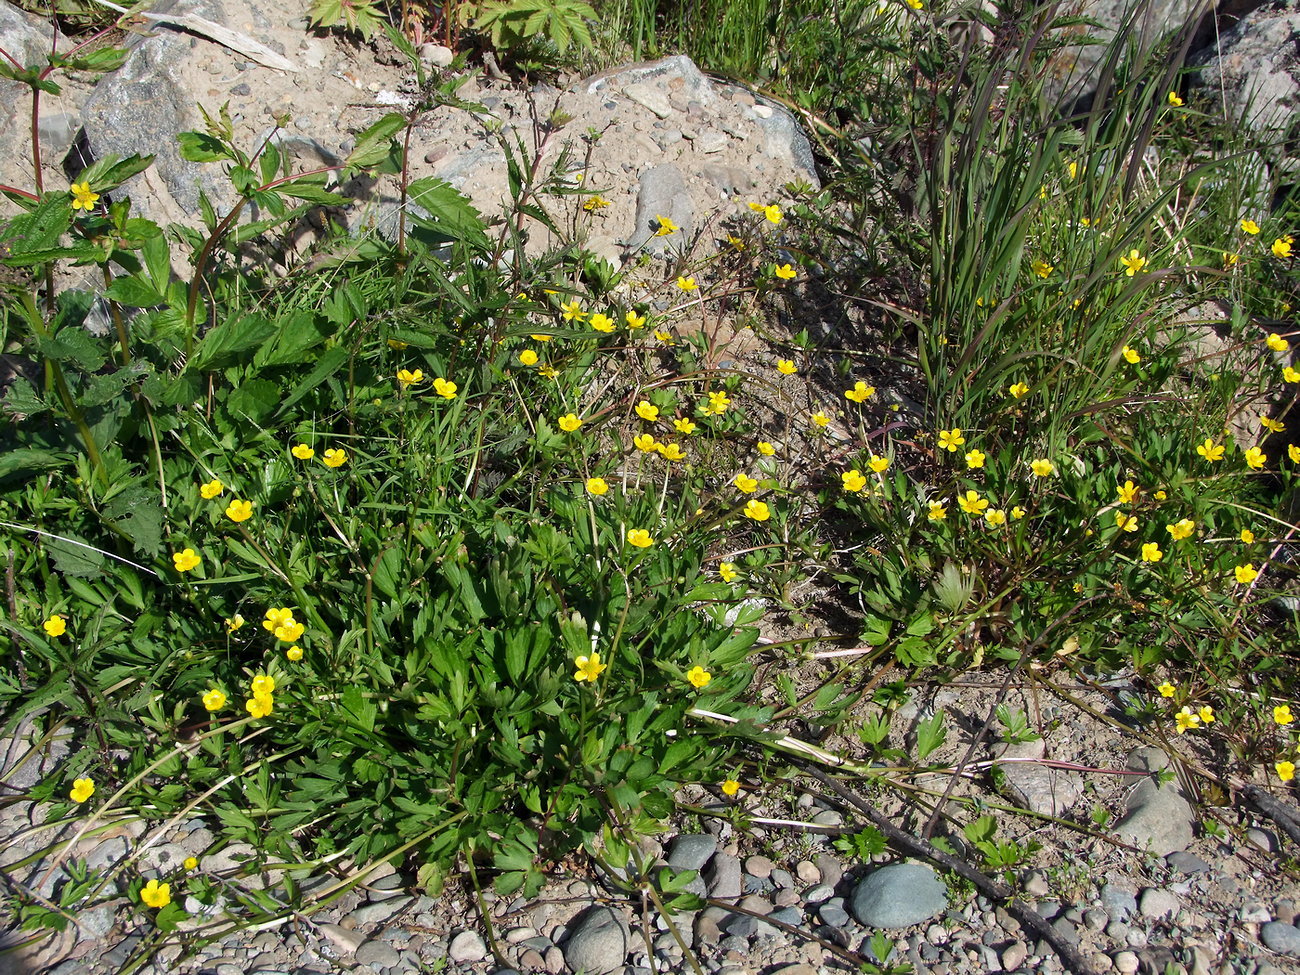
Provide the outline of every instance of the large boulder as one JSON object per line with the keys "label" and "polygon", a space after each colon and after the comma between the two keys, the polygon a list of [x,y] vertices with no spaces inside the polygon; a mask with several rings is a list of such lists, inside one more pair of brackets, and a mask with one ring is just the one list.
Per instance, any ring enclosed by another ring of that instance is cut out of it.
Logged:
{"label": "large boulder", "polygon": [[1270,137],[1285,136],[1300,115],[1300,26],[1300,0],[1283,0],[1248,12],[1217,44],[1197,54],[1192,61],[1200,67],[1195,79],[1218,102],[1221,96],[1228,118]]}

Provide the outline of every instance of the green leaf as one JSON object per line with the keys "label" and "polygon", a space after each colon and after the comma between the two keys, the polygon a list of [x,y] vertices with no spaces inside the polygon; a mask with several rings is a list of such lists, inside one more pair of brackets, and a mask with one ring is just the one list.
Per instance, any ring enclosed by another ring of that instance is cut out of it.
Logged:
{"label": "green leaf", "polygon": [[69,454],[30,448],[11,448],[0,453],[0,480],[16,474],[31,475],[43,470],[55,469],[67,465],[70,460]]}
{"label": "green leaf", "polygon": [[15,216],[0,232],[0,254],[4,255],[4,263],[14,266],[23,266],[25,259],[54,249],[70,226],[72,217],[71,198],[67,192],[49,192],[42,196],[36,207],[30,212]]}
{"label": "green leaf", "polygon": [[293,391],[281,404],[276,416],[283,417],[290,406],[294,404],[313,390],[328,377],[336,373],[347,359],[349,354],[348,348],[337,346],[326,351],[317,362],[316,366],[305,378],[295,385]]}
{"label": "green leaf", "polygon": [[920,760],[924,760],[946,742],[947,736],[943,710],[937,710],[931,717],[918,723],[916,733],[917,749]]}
{"label": "green leaf", "polygon": [[427,215],[414,211],[410,214],[412,222],[419,226],[435,231],[453,240],[464,240],[486,246],[487,241],[483,219],[468,198],[445,181],[431,176],[412,181],[408,189],[408,197],[414,205],[422,209]]}
{"label": "green leaf", "polygon": [[231,161],[236,158],[232,150],[217,138],[206,133],[192,132],[182,132],[177,137],[182,157],[188,161],[199,162],[209,162],[226,159]]}
{"label": "green leaf", "polygon": [[264,316],[258,313],[252,313],[217,325],[203,337],[190,361],[190,369],[201,372],[232,364],[240,360],[239,353],[260,346],[275,333],[275,326]]}
{"label": "green leaf", "polygon": [[268,379],[254,378],[245,381],[228,396],[226,403],[227,410],[234,416],[244,415],[255,422],[259,423],[266,419],[280,402],[280,386]]}
{"label": "green leaf", "polygon": [[111,155],[95,161],[80,174],[79,181],[89,183],[94,190],[101,192],[113,189],[144,170],[154,161],[154,155],[143,156],[134,154],[124,159]]}
{"label": "green leaf", "polygon": [[345,166],[349,169],[365,168],[379,164],[389,157],[397,148],[392,138],[406,126],[407,120],[401,113],[389,113],[358,134],[355,147],[345,161]]}
{"label": "green leaf", "polygon": [[166,300],[151,284],[134,275],[117,277],[105,292],[108,297],[129,306],[144,308],[165,304]]}
{"label": "green leaf", "polygon": [[324,342],[328,336],[317,316],[307,309],[295,309],[278,322],[275,337],[262,345],[254,359],[254,365],[259,368],[282,365],[296,365],[308,360],[310,351]]}

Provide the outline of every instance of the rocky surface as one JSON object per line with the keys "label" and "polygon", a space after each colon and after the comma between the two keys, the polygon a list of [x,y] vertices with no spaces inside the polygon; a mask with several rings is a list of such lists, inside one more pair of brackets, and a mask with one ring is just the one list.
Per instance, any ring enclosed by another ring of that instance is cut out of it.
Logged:
{"label": "rocky surface", "polygon": [[1192,61],[1199,66],[1197,81],[1216,102],[1222,99],[1227,117],[1240,120],[1250,127],[1269,135],[1283,135],[1293,124],[1300,107],[1300,51],[1295,42],[1300,33],[1300,3],[1294,0],[1265,4],[1248,13],[1212,47],[1200,53]]}

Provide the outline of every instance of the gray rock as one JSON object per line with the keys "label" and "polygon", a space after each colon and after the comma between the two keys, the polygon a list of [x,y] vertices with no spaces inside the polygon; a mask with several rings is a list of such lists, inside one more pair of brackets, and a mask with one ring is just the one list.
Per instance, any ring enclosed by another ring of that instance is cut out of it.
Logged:
{"label": "gray rock", "polygon": [[796,907],[791,906],[789,907],[780,907],[772,911],[768,916],[772,919],[779,921],[792,926],[799,926],[803,920],[802,912]]}
{"label": "gray rock", "polygon": [[624,86],[623,92],[628,98],[650,111],[661,119],[665,119],[673,114],[673,109],[669,102],[666,92],[656,87],[646,83],[637,82]]}
{"label": "gray rock", "polygon": [[1243,923],[1257,923],[1262,924],[1274,920],[1268,907],[1254,900],[1244,903],[1238,916]]}
{"label": "gray rock", "polygon": [[719,899],[739,898],[742,892],[741,873],[741,866],[738,858],[725,852],[718,852],[711,859],[705,872],[710,896]]}
{"label": "gray rock", "polygon": [[1300,31],[1300,12],[1291,4],[1258,4],[1210,47],[1191,60],[1201,68],[1195,80],[1216,100],[1225,99],[1227,118],[1233,121],[1240,119],[1249,127],[1263,132],[1274,131],[1281,133],[1293,120],[1300,97],[1300,58],[1295,50],[1294,39]]}
{"label": "gray rock", "polygon": [[821,880],[820,872],[814,864],[808,860],[802,860],[796,866],[796,875],[801,882],[807,884],[818,884]]}
{"label": "gray rock", "polygon": [[414,902],[414,897],[395,897],[362,906],[351,912],[348,916],[357,927],[366,927],[382,924]]}
{"label": "gray rock", "polygon": [[[683,175],[676,165],[661,163],[646,170],[641,176],[637,201],[635,231],[628,243],[633,249],[639,249],[656,256],[679,250],[693,234],[695,221],[694,206]],[[657,235],[660,217],[669,218],[678,229],[668,235]]]}
{"label": "gray rock", "polygon": [[997,778],[1004,793],[1013,801],[1040,815],[1063,816],[1078,800],[1082,793],[1083,782],[1078,774],[1037,764],[1044,757],[1046,744],[1041,738],[1019,743],[1001,743],[993,749],[994,758],[999,760],[997,767],[1000,774]]}
{"label": "gray rock", "polygon": [[84,934],[89,937],[100,940],[106,938],[113,926],[116,912],[112,906],[104,904],[91,909],[81,911],[75,914],[76,922]]}
{"label": "gray rock", "polygon": [[653,85],[660,82],[668,87],[677,89],[677,94],[690,101],[695,101],[706,107],[711,107],[718,102],[717,90],[689,58],[683,55],[679,55],[598,75],[588,82],[586,89],[588,94],[620,90],[638,84]]}
{"label": "gray rock", "polygon": [[125,857],[128,850],[127,840],[123,837],[112,837],[101,842],[91,851],[86,860],[87,866],[94,870],[104,870]]}
{"label": "gray rock", "polygon": [[726,919],[721,926],[723,931],[732,937],[749,938],[756,934],[758,930],[759,920],[750,915],[744,914],[733,914]]}
{"label": "gray rock", "polygon": [[746,874],[742,879],[744,893],[749,894],[753,894],[768,893],[774,889],[774,885],[770,879],[757,877]]}
{"label": "gray rock", "polygon": [[1144,917],[1155,919],[1165,917],[1172,917],[1176,915],[1181,905],[1180,899],[1170,891],[1156,888],[1147,888],[1141,895],[1139,899],[1139,910]]}
{"label": "gray rock", "polygon": [[[1114,834],[1123,841],[1162,856],[1184,849],[1193,841],[1193,809],[1181,793],[1176,779],[1159,785],[1154,776],[1140,780],[1129,795],[1125,817],[1115,826]],[[1129,755],[1129,768],[1157,772],[1167,760],[1159,749],[1139,748]]]}
{"label": "gray rock", "polygon": [[929,867],[920,864],[904,863],[887,866],[873,871],[859,883],[853,893],[850,908],[854,916],[866,926],[880,928],[901,928],[924,922],[938,916],[947,906],[946,890],[943,884]]}
{"label": "gray rock", "polygon": [[832,927],[842,927],[848,924],[850,917],[842,905],[834,902],[828,902],[818,906],[817,914],[822,922]]}
{"label": "gray rock", "polygon": [[[758,115],[757,120],[764,137],[764,154],[782,164],[796,169],[817,189],[821,188],[810,144],[791,114],[783,106],[773,105],[769,117]],[[755,114],[762,108],[770,106],[754,105]]]}
{"label": "gray rock", "polygon": [[1137,910],[1137,900],[1135,894],[1118,886],[1114,883],[1108,883],[1101,889],[1100,896],[1102,907],[1113,920],[1120,921],[1127,921]]}
{"label": "gray rock", "polygon": [[1125,950],[1115,953],[1112,957],[1112,963],[1115,969],[1123,975],[1132,975],[1137,972],[1140,966],[1140,961],[1137,955],[1133,952]]}
{"label": "gray rock", "polygon": [[831,886],[824,884],[818,884],[808,889],[803,895],[803,901],[808,904],[819,904],[829,899],[834,895],[834,891]]}
{"label": "gray rock", "polygon": [[1028,946],[1022,941],[1016,941],[1004,949],[1001,954],[1000,959],[1003,969],[1007,971],[1013,971],[1021,966],[1028,956]]}
{"label": "gray rock", "polygon": [[771,860],[764,856],[759,856],[755,855],[747,858],[744,863],[745,871],[752,876],[765,879],[770,877],[774,866]]}
{"label": "gray rock", "polygon": [[1277,834],[1271,830],[1256,828],[1250,828],[1245,831],[1247,840],[1257,845],[1266,852],[1272,853],[1277,851],[1278,847]]}
{"label": "gray rock", "polygon": [[669,847],[667,859],[668,866],[675,870],[701,870],[717,848],[717,838],[703,834],[683,834],[674,838]]}
{"label": "gray rock", "polygon": [[599,906],[586,910],[570,927],[569,938],[563,949],[563,959],[573,972],[583,971],[590,975],[606,975],[622,968],[627,954],[629,932],[621,914],[607,907]]}
{"label": "gray rock", "polygon": [[419,46],[419,55],[424,62],[435,68],[445,68],[451,65],[455,54],[447,47],[435,44],[426,43]]}
{"label": "gray rock", "polygon": [[776,887],[785,888],[794,886],[794,878],[786,870],[779,868],[775,868],[772,872],[770,879]]}
{"label": "gray rock", "polygon": [[356,959],[359,963],[371,965],[376,968],[387,968],[398,964],[401,959],[398,951],[384,941],[367,941],[356,952]]}
{"label": "gray rock", "polygon": [[449,945],[447,957],[454,963],[464,963],[480,961],[487,956],[487,950],[481,937],[474,931],[466,930],[460,932],[453,937]]}
{"label": "gray rock", "polygon": [[1204,860],[1192,853],[1185,851],[1176,851],[1166,857],[1166,861],[1171,868],[1177,872],[1187,875],[1195,875],[1210,870],[1210,865]]}
{"label": "gray rock", "polygon": [[353,956],[365,940],[361,933],[330,923],[321,923],[316,926],[318,931],[326,937],[344,957]]}
{"label": "gray rock", "polygon": [[829,854],[820,853],[813,857],[813,861],[821,873],[822,883],[834,889],[839,883],[843,876],[843,867],[837,859]]}

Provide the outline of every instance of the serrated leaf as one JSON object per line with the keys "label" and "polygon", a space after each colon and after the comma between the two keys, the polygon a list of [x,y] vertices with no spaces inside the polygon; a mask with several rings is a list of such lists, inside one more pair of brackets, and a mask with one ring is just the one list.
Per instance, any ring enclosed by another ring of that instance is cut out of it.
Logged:
{"label": "serrated leaf", "polygon": [[191,132],[182,132],[176,137],[180,147],[180,154],[186,160],[196,162],[210,162],[220,160],[235,160],[235,155],[222,141],[207,133]]}
{"label": "serrated leaf", "polygon": [[151,284],[134,275],[117,277],[105,292],[106,296],[128,306],[146,308],[166,304],[166,299]]}

